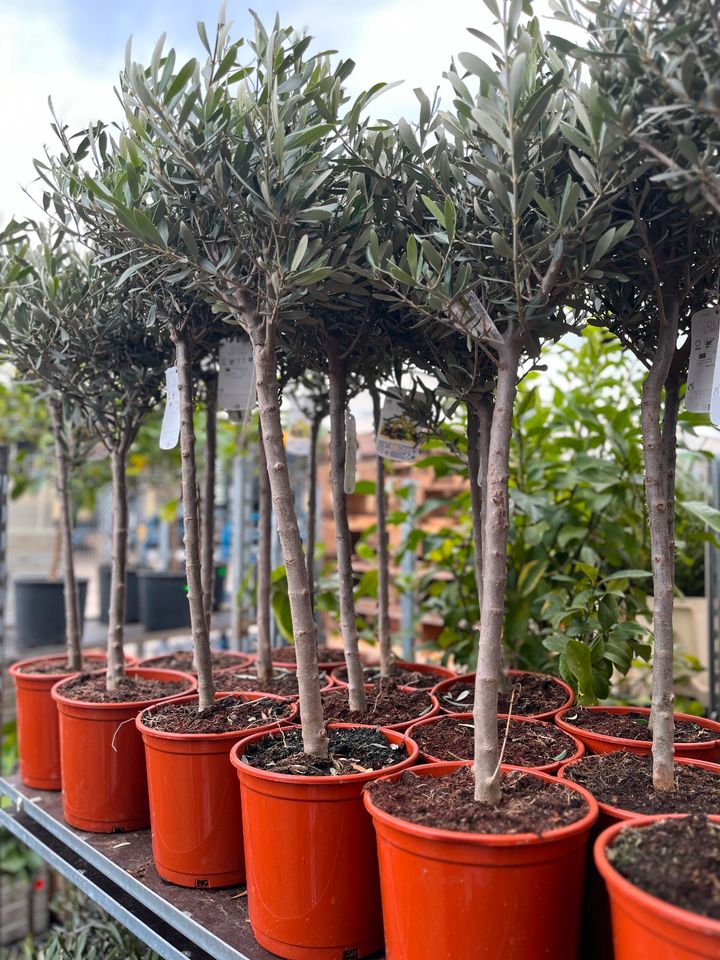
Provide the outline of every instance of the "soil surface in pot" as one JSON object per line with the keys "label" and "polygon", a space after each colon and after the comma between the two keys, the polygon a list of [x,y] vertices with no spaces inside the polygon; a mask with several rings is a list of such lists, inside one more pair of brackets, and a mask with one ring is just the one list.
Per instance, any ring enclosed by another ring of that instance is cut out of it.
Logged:
{"label": "soil surface in pot", "polygon": [[[593,733],[640,741],[649,741],[653,738],[648,725],[649,715],[641,713],[629,713],[617,714],[596,710],[589,710],[579,707],[569,711],[562,719],[579,728]],[[689,721],[676,719],[674,739],[676,743],[700,743],[718,739],[718,733]]]}
{"label": "soil surface in pot", "polygon": [[296,729],[285,731],[281,737],[268,737],[249,746],[242,760],[252,766],[276,773],[304,776],[335,776],[369,772],[390,767],[408,758],[405,745],[389,743],[379,730],[368,728],[328,729],[329,745],[329,757],[325,759],[304,754],[301,731]]}
{"label": "soil surface in pot", "polygon": [[573,823],[582,818],[588,811],[587,803],[580,794],[568,790],[558,781],[553,783],[518,771],[512,771],[503,776],[503,791],[500,803],[495,806],[476,802],[474,798],[474,779],[471,767],[466,766],[440,777],[416,776],[406,771],[397,781],[373,783],[369,788],[373,802],[384,811],[406,821],[428,827],[468,833],[503,834],[531,833],[540,835]]}
{"label": "soil surface in pot", "polygon": [[[325,646],[318,646],[317,651],[317,656],[318,662],[327,663],[340,663],[344,662],[344,650]],[[273,662],[280,663],[296,663],[295,649],[294,645],[289,645],[284,647],[278,648],[273,650],[272,655]]]}
{"label": "soil surface in pot", "polygon": [[106,678],[104,673],[100,674],[80,674],[76,678],[66,681],[61,688],[62,695],[67,699],[89,703],[128,703],[155,700],[184,693],[190,691],[190,684],[183,681],[168,681],[135,677],[124,677],[119,680],[117,689],[111,692],[106,691]]}
{"label": "soil surface in pot", "polygon": [[659,821],[642,828],[627,828],[620,833],[607,851],[608,860],[620,874],[642,890],[670,904],[709,918],[720,920],[720,896],[718,884],[720,876],[720,825],[711,822],[702,816],[692,816],[686,819]]}
{"label": "soil surface in pot", "polygon": [[652,783],[652,757],[635,755],[624,751],[617,751],[611,753],[587,756],[564,768],[564,776],[584,787],[600,802],[639,814],[691,813],[720,814],[720,771],[683,764],[674,764],[677,789],[671,793],[654,790]]}
{"label": "soil surface in pot", "polygon": [[[509,682],[507,691],[499,691],[498,702],[498,713],[508,713],[523,716],[546,713],[559,708],[568,701],[568,695],[564,688],[551,678],[534,674],[528,674]],[[454,712],[471,712],[474,704],[474,684],[459,680],[438,694],[441,706]]]}
{"label": "soil surface in pot", "polygon": [[[550,723],[533,723],[510,720],[498,719],[498,733],[501,745],[507,728],[508,736],[502,759],[503,763],[528,767],[543,766],[566,759],[576,753],[576,745],[572,738]],[[474,726],[471,718],[464,719],[448,716],[442,716],[415,729],[411,736],[423,753],[447,761],[472,759],[474,751]]]}
{"label": "soil surface in pot", "polygon": [[[50,675],[57,674],[76,673],[77,671],[70,668],[67,659],[59,660],[48,659],[24,666],[18,668],[19,672],[26,674]],[[83,658],[81,671],[86,672],[90,672],[94,669],[104,669],[105,657],[102,658]]]}
{"label": "soil surface in pot", "polygon": [[[186,672],[194,672],[193,659],[193,651],[178,651],[162,656],[147,658],[153,661],[151,665],[152,669],[171,669]],[[212,666],[217,669],[229,668],[238,664],[238,656],[222,651],[212,651]]]}
{"label": "soil surface in pot", "polygon": [[142,719],[145,726],[164,732],[184,734],[218,734],[233,731],[240,731],[284,720],[290,715],[293,706],[289,703],[265,698],[249,701],[229,696],[216,701],[211,707],[198,712],[197,702],[173,703],[165,704],[144,714]]}
{"label": "soil surface in pot", "polygon": [[[247,691],[268,693],[280,696],[297,696],[299,691],[296,671],[285,671],[276,667],[271,678],[262,682],[258,680],[256,670],[251,667],[232,673],[215,674],[214,678],[217,690]],[[321,685],[326,685],[327,681],[326,675],[321,672],[320,677]]]}
{"label": "soil surface in pot", "polygon": [[[426,673],[396,666],[391,667],[389,678],[381,678],[380,667],[364,667],[364,674],[365,682],[375,685],[380,685],[389,679],[405,686],[421,689],[430,689],[446,677],[442,674]],[[334,677],[347,684],[347,669],[343,668],[334,672]]]}
{"label": "soil surface in pot", "polygon": [[398,724],[421,718],[432,710],[433,705],[428,692],[405,690],[399,687],[395,681],[388,681],[381,689],[366,690],[368,709],[363,712],[350,710],[348,688],[342,688],[328,691],[322,694],[323,713],[326,722],[340,722],[359,723],[383,726]]}

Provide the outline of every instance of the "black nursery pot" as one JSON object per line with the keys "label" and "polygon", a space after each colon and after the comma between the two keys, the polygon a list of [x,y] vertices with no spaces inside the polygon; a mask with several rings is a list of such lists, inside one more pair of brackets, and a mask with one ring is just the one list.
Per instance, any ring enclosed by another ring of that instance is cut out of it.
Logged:
{"label": "black nursery pot", "polygon": [[[40,647],[64,646],[65,640],[65,613],[62,581],[28,577],[18,579],[14,581],[17,649]],[[77,579],[78,588],[81,624],[81,634],[83,626],[88,583],[87,579]]]}
{"label": "black nursery pot", "polygon": [[187,595],[187,586],[185,574],[148,571],[137,571],[140,619],[148,631],[190,628],[190,613]]}
{"label": "black nursery pot", "polygon": [[[127,569],[126,608],[125,623],[131,623],[140,621],[138,586],[137,571]],[[101,623],[109,623],[111,568],[111,564],[102,564],[99,568],[100,618]]]}

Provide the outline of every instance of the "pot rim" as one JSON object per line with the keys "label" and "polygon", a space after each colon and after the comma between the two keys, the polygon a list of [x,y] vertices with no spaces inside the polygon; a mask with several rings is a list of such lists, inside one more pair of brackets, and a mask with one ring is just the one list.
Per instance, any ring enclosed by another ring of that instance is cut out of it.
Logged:
{"label": "pot rim", "polygon": [[[192,648],[188,649],[182,649],[160,653],[138,660],[138,665],[146,668],[168,669],[172,670],[178,668],[166,667],[156,667],[153,662],[180,653],[193,653]],[[246,658],[246,662],[241,666],[250,666],[254,662],[254,658],[251,654],[239,651],[211,651],[215,653],[229,654],[239,659]],[[215,672],[221,670],[236,670],[240,667],[236,665],[224,668],[215,668]]]}
{"label": "pot rim", "polygon": [[385,727],[376,727],[372,725],[340,722],[326,724],[326,729],[366,728],[379,730],[389,742],[401,743],[405,745],[408,754],[407,758],[391,768],[384,768],[380,771],[372,771],[363,773],[347,774],[332,777],[320,776],[305,776],[294,774],[281,774],[255,767],[243,762],[241,758],[248,745],[268,736],[273,737],[282,736],[283,730],[256,733],[246,737],[235,744],[230,753],[230,760],[236,770],[250,773],[250,775],[269,782],[293,785],[305,785],[309,786],[354,784],[376,779],[386,770],[396,770],[403,771],[417,762],[419,751],[416,743],[403,732]]}
{"label": "pot rim", "polygon": [[[513,668],[506,671],[509,677],[521,675],[532,675],[552,680],[564,690],[567,696],[567,700],[561,706],[535,714],[528,715],[527,719],[544,719],[555,717],[559,712],[571,708],[575,702],[575,693],[568,683],[561,678],[553,675],[537,671],[523,670]],[[456,681],[467,681],[468,685],[474,683],[475,677],[475,672],[463,674],[458,674],[454,677],[443,680],[431,690],[440,699],[436,692],[441,686],[444,691]],[[441,703],[441,708],[447,712],[451,711]],[[507,714],[498,713],[498,717],[506,717]]]}
{"label": "pot rim", "polygon": [[[625,808],[619,807],[597,800],[599,808],[602,812],[623,821],[637,819],[685,816],[689,814],[645,814],[634,812]],[[720,765],[699,758],[675,757],[672,763],[701,767],[715,773],[720,777]],[[604,756],[604,754],[596,755],[590,753],[584,756],[564,761],[556,774],[557,778],[568,783],[575,782],[565,777],[565,768],[572,766],[594,756]]]}
{"label": "pot rim", "polygon": [[[163,673],[163,677],[151,677],[147,679],[166,679],[170,682],[184,679],[189,685],[189,689],[181,693],[169,694],[165,697],[146,700],[128,701],[92,702],[65,697],[59,689],[62,684],[78,675],[73,674],[58,681],[51,689],[51,696],[60,705],[85,707],[103,711],[131,707],[137,707],[139,711],[162,700],[167,700],[190,694],[198,688],[196,678],[189,674],[179,671],[139,667],[127,668],[126,675],[143,677],[146,672]],[[93,671],[95,675],[106,671]]]}
{"label": "pot rim", "polygon": [[[416,824],[381,809],[372,800],[368,790],[364,791],[364,800],[366,808],[373,817],[385,825],[416,837],[435,842],[468,843],[478,846],[516,846],[532,844],[548,844],[574,836],[593,826],[599,814],[598,804],[592,795],[583,787],[569,781],[565,784],[580,793],[589,808],[579,820],[541,835],[532,833],[510,834],[489,834],[456,831]],[[407,772],[422,776],[438,776],[463,767],[471,767],[474,761],[455,761],[416,767]],[[549,774],[526,768],[502,765],[501,773],[518,772],[541,779],[552,784],[558,784],[557,778]],[[398,778],[392,774],[385,779]]]}
{"label": "pot rim", "polygon": [[[30,678],[47,680],[51,679],[55,682],[73,677],[82,672],[89,672],[94,673],[99,671],[73,671],[67,670],[56,673],[34,673],[30,671],[25,671],[20,668],[28,664],[56,660],[66,659],[66,653],[26,658],[13,662],[8,668],[8,674],[16,679],[19,677],[25,679]],[[91,658],[100,661],[106,661],[106,651],[95,648],[81,651],[83,658]],[[137,666],[137,662],[134,656],[126,654],[125,659],[128,668]]]}
{"label": "pot rim", "polygon": [[[573,726],[572,722],[565,719],[563,715],[576,706],[574,704],[563,708],[556,717],[556,722],[558,726],[575,736],[582,734],[604,743],[609,743],[643,747],[648,749],[652,749],[652,740],[637,740],[608,734],[596,733],[588,729]],[[649,707],[612,705],[590,705],[582,708],[596,713],[602,711],[620,715],[630,712],[649,716],[651,712]],[[711,749],[713,745],[720,742],[720,724],[715,732],[717,736],[710,740],[691,743],[674,741],[675,746],[680,746],[683,750],[694,749],[700,752]],[[695,723],[699,726],[712,730],[717,722],[706,718],[677,712],[673,712],[674,718]]]}
{"label": "pot rim", "polygon": [[[556,761],[532,767],[513,764],[502,764],[502,766],[511,766],[516,769],[545,772],[557,771],[561,764],[580,759],[585,755],[585,745],[577,738],[566,732],[562,731],[575,742],[575,753],[571,756],[560,761]],[[429,717],[425,717],[412,724],[406,731],[410,737],[416,727],[438,721],[445,718],[457,720],[472,720],[474,715],[470,712],[464,713],[440,713]],[[550,721],[532,717],[513,716],[508,719],[524,722],[544,724],[555,729],[555,725]],[[434,757],[420,748],[421,755],[433,764],[453,762]],[[498,720],[507,721],[508,715],[498,715]]]}
{"label": "pot rim", "polygon": [[[720,921],[690,911],[672,904],[641,889],[618,872],[607,859],[607,850],[620,832],[626,829],[639,829],[663,820],[688,818],[689,814],[662,814],[635,818],[611,825],[602,831],[596,839],[593,848],[593,855],[596,866],[608,887],[611,883],[617,886],[624,901],[630,900],[642,909],[659,914],[665,920],[703,934],[714,936],[720,939]],[[708,818],[715,823],[720,823],[720,815]]]}
{"label": "pot rim", "polygon": [[[148,727],[143,721],[143,714],[164,706],[169,702],[177,703],[199,700],[199,693],[190,693],[174,698],[170,701],[155,702],[151,705],[142,709],[138,714],[135,721],[137,729],[143,734],[162,740],[186,741],[197,742],[204,739],[216,740],[220,739],[235,740],[242,739],[247,731],[242,730],[228,731],[220,733],[181,733],[159,730],[153,727]],[[298,708],[296,703],[279,696],[252,692],[237,691],[229,693],[216,692],[214,699],[219,700],[227,696],[232,696],[248,702],[266,698],[287,703],[291,708],[289,716],[270,722],[266,725],[272,729],[287,724],[291,724],[295,718]],[[251,728],[253,732],[266,730],[265,726],[258,728]]]}

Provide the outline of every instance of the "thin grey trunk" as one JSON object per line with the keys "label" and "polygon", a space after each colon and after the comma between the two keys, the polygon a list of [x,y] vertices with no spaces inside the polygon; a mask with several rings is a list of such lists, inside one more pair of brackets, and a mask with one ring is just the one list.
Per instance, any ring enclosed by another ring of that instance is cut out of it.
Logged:
{"label": "thin grey trunk", "polygon": [[492,403],[489,397],[472,397],[467,400],[467,435],[473,542],[474,550],[474,568],[478,600],[478,608],[482,608],[483,584],[484,524],[489,443],[493,412]]}
{"label": "thin grey trunk", "polygon": [[653,608],[653,671],[651,716],[653,740],[653,783],[656,790],[670,791],[674,790],[673,645],[673,625],[674,555],[670,534],[668,483],[664,470],[670,466],[670,461],[664,462],[660,417],[663,386],[666,382],[676,347],[679,305],[677,299],[666,302],[665,319],[659,323],[658,343],[652,367],[643,384],[641,407],[643,450],[645,465],[645,487],[650,529],[654,599]]}
{"label": "thin grey trunk", "polygon": [[322,419],[318,413],[314,412],[311,421],[310,444],[308,466],[308,502],[306,559],[311,605],[314,611],[315,575],[315,551],[317,516],[317,461],[319,433]]}
{"label": "thin grey trunk", "polygon": [[666,480],[667,513],[668,533],[673,559],[673,583],[675,572],[675,492],[677,449],[677,427],[680,402],[680,378],[679,371],[675,370],[673,365],[665,385],[665,397],[662,426],[663,473]]}
{"label": "thin grey trunk", "polygon": [[128,536],[128,501],[126,477],[126,449],[122,445],[119,450],[114,450],[111,456],[112,480],[112,541],[110,594],[107,657],[106,687],[108,691],[116,691],[121,678],[125,677],[124,656],[124,629],[126,606]]}
{"label": "thin grey trunk", "polygon": [[507,537],[509,522],[508,486],[509,474],[509,452],[521,346],[517,339],[509,335],[498,353],[498,370],[495,405],[490,432],[487,462],[487,486],[484,511],[484,540],[482,552],[482,599],[473,715],[474,727],[474,760],[475,800],[495,805],[501,797],[497,722],[498,674],[500,669],[507,567]]}
{"label": "thin grey trunk", "polygon": [[272,497],[263,440],[262,426],[260,424],[259,435],[258,487],[259,495],[258,544],[256,589],[257,631],[256,667],[258,678],[262,681],[268,680],[272,675],[271,600],[272,542]]}
{"label": "thin grey trunk", "polygon": [[195,439],[193,421],[194,401],[190,335],[186,331],[172,331],[176,349],[176,361],[178,373],[180,416],[181,474],[185,555],[185,563],[195,667],[198,678],[199,711],[214,705],[215,687],[212,672],[212,661],[207,620],[204,607],[199,529],[199,506],[197,492],[197,473],[195,455]]}
{"label": "thin grey trunk", "polygon": [[80,671],[82,667],[81,636],[78,589],[75,574],[72,544],[72,517],[69,486],[69,468],[67,452],[64,437],[64,425],[62,403],[58,398],[51,398],[50,403],[54,432],[54,446],[56,462],[56,487],[59,504],[59,524],[63,574],[63,588],[65,619],[65,638],[68,666],[71,671]]}
{"label": "thin grey trunk", "polygon": [[201,532],[202,552],[201,568],[202,576],[203,602],[208,634],[211,630],[214,593],[215,567],[214,560],[216,463],[217,437],[217,375],[212,375],[206,382],[206,439],[204,485],[204,513]]}
{"label": "thin grey trunk", "polygon": [[[389,603],[389,550],[387,528],[385,484],[385,462],[383,457],[376,456],[376,521],[378,545],[377,552],[378,574],[378,636],[381,676],[386,677],[390,675],[393,657],[391,641]],[[374,428],[376,435],[380,425],[381,411],[380,397],[376,387],[372,385],[370,389],[373,407]]]}
{"label": "thin grey trunk", "polygon": [[317,654],[317,628],[313,617],[306,563],[301,540],[283,440],[278,391],[274,328],[256,315],[247,318],[251,329],[259,413],[270,484],[287,578],[296,656],[303,743],[305,753],[325,758],[328,753],[328,743],[323,718]]}
{"label": "thin grey trunk", "polygon": [[359,653],[352,565],[352,545],[348,517],[345,489],[345,421],[346,399],[346,371],[337,346],[333,340],[328,341],[330,417],[331,431],[330,454],[332,499],[336,536],[341,631],[348,677],[350,710],[364,712],[367,708],[363,667]]}

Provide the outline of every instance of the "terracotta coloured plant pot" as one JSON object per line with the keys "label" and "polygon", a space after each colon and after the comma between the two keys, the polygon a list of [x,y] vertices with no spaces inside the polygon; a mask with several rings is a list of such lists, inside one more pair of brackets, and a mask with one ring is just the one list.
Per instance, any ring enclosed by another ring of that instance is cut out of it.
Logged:
{"label": "terracotta coloured plant pot", "polygon": [[[555,709],[535,714],[523,714],[522,718],[553,721],[559,712],[568,708],[574,703],[575,695],[571,687],[560,678],[553,676],[549,678],[564,690],[567,697],[566,701]],[[442,693],[455,683],[459,681],[465,682],[470,685],[475,683],[475,674],[471,673],[444,680],[431,690],[439,699],[441,709],[445,714],[458,715],[445,706],[440,698]],[[530,674],[530,671],[508,670],[507,674],[510,679]],[[513,715],[516,719],[518,716],[515,712]],[[548,675],[536,674],[540,676],[550,676]]]}
{"label": "terracotta coloured plant pot", "polygon": [[[434,717],[440,713],[440,706],[438,701],[431,691],[422,691],[427,693],[432,705],[431,710],[421,718],[417,718],[393,724],[382,724],[382,729],[387,730],[392,730],[398,732],[406,732],[409,727],[423,719]],[[365,687],[368,697],[371,698],[373,692],[377,692],[372,685],[366,683]],[[338,687],[334,686],[330,688],[330,692],[338,690]],[[371,724],[360,724],[363,725],[373,725]],[[409,688],[399,688],[403,690]],[[413,690],[412,692],[418,692]]]}
{"label": "terracotta coloured plant pot", "polygon": [[615,960],[638,960],[645,957],[654,960],[716,960],[720,955],[720,921],[698,915],[670,904],[643,891],[622,876],[608,861],[607,851],[622,830],[641,828],[665,817],[647,817],[613,824],[601,833],[594,845],[595,864],[607,886],[611,905],[612,927]]}
{"label": "terracotta coloured plant pot", "polygon": [[[264,948],[289,960],[346,960],[369,955],[381,948],[383,937],[376,850],[371,819],[362,805],[363,785],[382,776],[385,771],[332,777],[282,775],[252,767],[241,760],[248,747],[266,735],[254,734],[235,746],[229,755],[239,777],[243,817],[247,830],[245,840],[249,917],[255,937]],[[382,728],[384,736],[392,743],[404,743],[409,757],[392,769],[402,770],[414,764],[418,753],[416,745],[399,733]],[[331,724],[337,728],[354,726],[350,724]]]}
{"label": "terracotta coloured plant pot", "polygon": [[[560,728],[583,741],[589,753],[601,754],[622,750],[641,755],[649,755],[652,751],[652,740],[633,740],[628,738],[597,734],[574,725],[565,715],[569,711],[565,709],[556,718],[556,723]],[[720,723],[712,720],[681,713],[674,713],[675,718],[692,722],[715,733],[715,739],[699,743],[674,743],[674,756],[702,760],[714,763],[720,762]],[[639,713],[649,717],[651,709],[642,707],[610,706],[585,707],[588,711],[599,711],[616,714]]]}
{"label": "terracotta coloured plant pot", "polygon": [[[549,774],[555,774],[563,764],[571,760],[580,759],[585,753],[585,748],[582,742],[573,737],[575,752],[568,758],[543,765],[532,767],[522,767],[514,766],[515,769],[526,769]],[[442,713],[420,720],[410,726],[405,733],[414,740],[414,734],[418,729],[430,724],[436,723],[447,716],[451,716],[455,719],[472,724],[473,720],[473,713],[457,714],[450,715]],[[420,759],[427,763],[445,763],[451,762],[428,754],[420,750]],[[534,723],[544,722],[532,718],[518,717],[511,718],[521,722]]]}
{"label": "terracotta coloured plant pot", "polygon": [[[344,661],[318,661],[318,669],[329,673],[334,669],[340,666],[344,666]],[[295,670],[297,669],[297,665],[295,661],[279,661],[272,660],[273,667]],[[360,659],[362,664],[367,665],[366,657],[361,652]]]}
{"label": "terracotta coloured plant pot", "polygon": [[[149,813],[146,770],[142,738],[134,723],[137,713],[155,703],[178,696],[128,703],[90,703],[69,699],[62,694],[62,681],[53,687],[52,696],[57,704],[60,723],[60,741],[63,776],[63,816],[70,825],[86,831],[104,833],[142,829],[149,826]],[[177,671],[131,668],[126,675],[153,680],[185,681],[189,693],[197,687],[195,677]]]}
{"label": "terracotta coloured plant pot", "polygon": [[[49,657],[45,656],[21,660],[10,666],[9,673],[15,683],[20,775],[24,784],[35,789],[48,790],[61,790],[60,736],[57,707],[51,695],[51,689],[58,682],[73,676],[72,672],[59,670],[51,674],[34,674],[23,670],[33,664],[49,660],[66,661],[66,654]],[[105,665],[106,653],[99,651],[83,651],[83,658],[97,660],[99,670]],[[129,667],[135,664],[135,658],[126,656],[126,663]]]}
{"label": "terracotta coloured plant pot", "polygon": [[[245,872],[241,807],[236,775],[229,761],[230,748],[250,731],[238,731],[216,734],[191,734],[164,732],[147,726],[143,720],[157,708],[152,706],[136,717],[136,724],[145,745],[153,855],[158,874],[165,880],[181,886],[208,888],[231,886],[245,881]],[[298,709],[293,703],[290,715],[281,721],[252,728],[252,732],[265,733],[290,724]],[[236,697],[245,701],[266,698],[279,701],[283,698],[263,694],[241,693]],[[197,695],[190,695],[175,702],[197,702]]]}
{"label": "terracotta coloured plant pot", "polygon": [[[231,657],[237,660],[237,664],[225,669],[238,670],[249,666],[254,662],[254,658],[251,654],[233,651],[222,651],[223,654]],[[167,652],[138,660],[138,666],[143,667],[165,669],[176,669],[157,665],[167,657],[171,655],[174,651],[167,651]],[[185,672],[194,672],[192,671],[182,671]],[[185,651],[176,651],[179,652],[187,652]]]}
{"label": "terracotta coloured plant pot", "polygon": [[[606,888],[598,874],[591,856],[586,881],[583,924],[583,941],[585,949],[583,957],[587,956],[587,960],[613,960],[613,951],[610,924],[610,905]],[[597,801],[599,809],[599,816],[593,831],[593,841],[605,830],[618,823],[646,818],[634,811]],[[682,758],[675,758],[675,763],[700,767],[711,770],[720,776],[720,767],[705,761]],[[562,764],[557,777],[569,783],[566,772],[578,760],[573,760]],[[647,819],[660,819],[664,816],[679,816],[665,813]]]}
{"label": "terracotta coloured plant pot", "polygon": [[[392,664],[400,668],[430,675],[434,675],[441,679],[457,678],[457,675],[450,669],[426,663],[419,663],[397,660]],[[344,664],[340,664],[335,666],[330,675],[335,686],[346,688],[348,685],[347,681],[340,678],[337,674],[346,669]],[[419,689],[416,686],[409,689]]]}
{"label": "terracotta coloured plant pot", "polygon": [[[223,689],[223,695],[228,695],[239,692],[249,692],[247,691],[238,691],[233,689],[230,679],[233,675],[245,668],[244,667],[230,667],[214,671],[216,689]],[[281,699],[294,700],[299,700],[299,694],[293,695],[282,695],[265,693],[262,691],[250,691],[261,696],[276,696]],[[329,674],[324,674],[325,681],[321,688],[321,693],[333,689],[335,686],[331,679]],[[281,670],[276,667],[275,670]]]}
{"label": "terracotta coloured plant pot", "polygon": [[[387,960],[529,960],[540,957],[555,960],[578,960],[583,880],[589,834],[597,815],[597,804],[588,792],[572,785],[585,799],[590,810],[577,823],[543,834],[495,835],[448,831],[413,824],[378,809],[366,791],[365,803],[374,820],[378,845]],[[431,764],[411,771],[420,776],[440,777],[468,763]],[[528,775],[556,783],[552,776],[528,771]]]}

